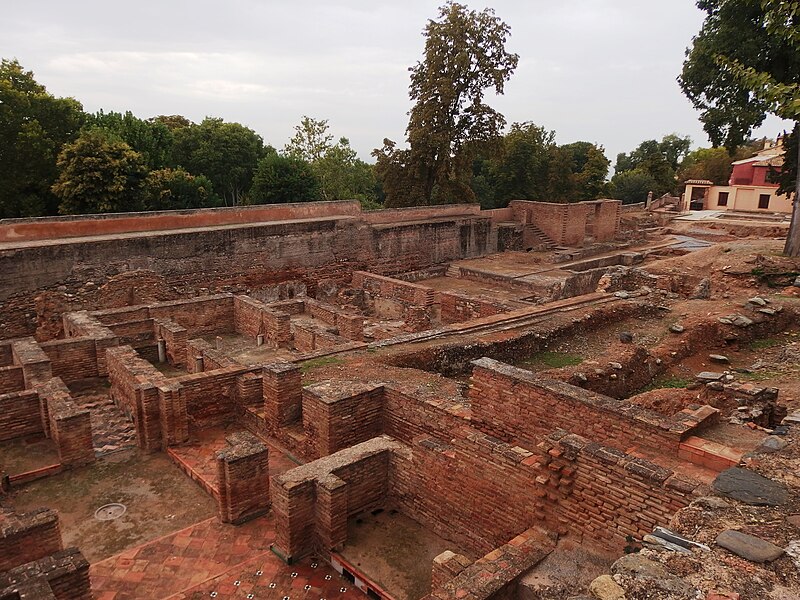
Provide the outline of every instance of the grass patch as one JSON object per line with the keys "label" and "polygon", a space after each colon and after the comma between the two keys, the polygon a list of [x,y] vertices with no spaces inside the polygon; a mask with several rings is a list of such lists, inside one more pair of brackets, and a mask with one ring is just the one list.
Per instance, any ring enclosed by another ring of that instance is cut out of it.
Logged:
{"label": "grass patch", "polygon": [[780,372],[772,370],[760,370],[747,373],[741,373],[738,375],[743,381],[758,382],[766,381],[780,376],[782,374]]}
{"label": "grass patch", "polygon": [[521,364],[528,366],[536,366],[552,368],[558,368],[578,365],[582,363],[584,358],[580,356],[567,353],[550,351],[544,351],[532,356]]}
{"label": "grass patch", "polygon": [[668,375],[657,378],[641,390],[642,392],[651,391],[657,389],[679,389],[686,388],[694,379]]}
{"label": "grass patch", "polygon": [[755,350],[766,349],[781,345],[782,341],[775,338],[767,338],[763,339],[757,339],[750,342],[749,347],[751,350]]}
{"label": "grass patch", "polygon": [[301,365],[301,372],[305,374],[317,368],[331,365],[342,364],[344,360],[336,356],[327,356],[308,360]]}

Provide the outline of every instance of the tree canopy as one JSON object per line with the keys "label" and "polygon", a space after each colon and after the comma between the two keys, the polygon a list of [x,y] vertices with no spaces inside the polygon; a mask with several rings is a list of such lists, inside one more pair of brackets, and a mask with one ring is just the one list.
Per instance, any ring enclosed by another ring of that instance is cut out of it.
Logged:
{"label": "tree canopy", "polygon": [[114,112],[105,112],[101,110],[96,113],[87,115],[87,126],[104,128],[126,142],[132,149],[141,154],[146,164],[149,169],[162,169],[168,164],[172,148],[173,140],[172,132],[166,124],[158,120],[144,120],[136,117],[129,110],[124,113]]}
{"label": "tree canopy", "polygon": [[[618,154],[615,166],[615,173],[610,185],[613,194],[615,190],[624,189],[616,185],[615,180],[630,171],[635,171],[640,175],[646,175],[652,183],[651,191],[657,196],[667,193],[676,193],[681,185],[677,178],[678,167],[688,152],[691,145],[691,138],[670,134],[663,136],[662,141],[652,140],[643,141],[632,152]],[[637,177],[635,181],[642,182],[646,180],[642,177]]]}
{"label": "tree canopy", "polygon": [[85,118],[81,104],[71,98],[57,98],[47,92],[45,87],[36,82],[32,71],[25,71],[17,60],[3,60],[0,64],[0,218],[31,216],[37,216],[55,213],[58,201],[50,190],[57,176],[56,159],[64,144],[72,141],[76,138]]}
{"label": "tree canopy", "polygon": [[103,213],[141,210],[144,206],[146,169],[143,157],[122,140],[100,128],[83,130],[75,142],[65,145],[58,158],[59,177],[51,189],[59,199],[59,213],[64,214]]}
{"label": "tree canopy", "polygon": [[200,124],[181,127],[173,130],[174,140],[171,163],[173,167],[181,167],[193,174],[203,174],[211,180],[217,193],[221,195],[226,205],[236,205],[242,202],[252,185],[254,172],[258,162],[266,153],[262,137],[249,128],[237,123],[230,123],[218,118],[206,118]]}
{"label": "tree canopy", "polygon": [[320,192],[320,184],[310,165],[301,158],[281,155],[273,151],[259,161],[256,169],[250,194],[249,202],[254,204],[302,202],[318,200]]}
{"label": "tree canopy", "polygon": [[401,151],[390,139],[372,154],[377,158],[376,171],[382,182],[388,206],[399,206],[473,200],[474,195],[468,185],[472,160],[471,154],[481,142],[489,142],[499,136],[505,123],[501,114],[483,102],[484,93],[489,89],[500,95],[518,64],[518,55],[506,52],[505,45],[511,29],[489,9],[478,12],[452,1],[439,8],[439,19],[429,21],[424,31],[425,45],[423,60],[411,68],[410,99],[414,102],[406,131],[409,148]]}

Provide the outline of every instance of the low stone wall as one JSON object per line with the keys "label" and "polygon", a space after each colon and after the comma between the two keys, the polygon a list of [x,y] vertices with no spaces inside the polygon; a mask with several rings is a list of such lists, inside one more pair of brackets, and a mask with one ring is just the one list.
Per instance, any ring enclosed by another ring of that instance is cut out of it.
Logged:
{"label": "low stone wall", "polygon": [[25,385],[23,370],[21,366],[17,365],[6,366],[0,367],[0,394],[4,394],[13,392],[23,390]]}
{"label": "low stone wall", "polygon": [[409,305],[426,307],[432,305],[435,301],[433,289],[416,284],[388,277],[361,271],[355,271],[352,275],[352,287],[363,289],[375,297],[380,297],[400,301]]}
{"label": "low stone wall", "polygon": [[39,559],[59,551],[63,548],[57,513],[53,509],[42,508],[29,513],[5,515],[0,512],[0,573]]}
{"label": "low stone wall", "polygon": [[436,292],[436,302],[440,304],[441,310],[440,316],[442,323],[447,324],[466,321],[477,318],[489,316],[506,312],[507,309],[496,303],[474,298],[461,294],[449,292]]}
{"label": "low stone wall", "polygon": [[506,441],[521,440],[531,444],[554,428],[561,428],[622,449],[637,446],[677,456],[680,442],[716,412],[714,408],[695,415],[682,414],[674,417],[668,417],[625,401],[620,401],[558,381],[538,379],[532,372],[486,358],[473,361],[474,368],[469,396],[472,408],[473,424]]}

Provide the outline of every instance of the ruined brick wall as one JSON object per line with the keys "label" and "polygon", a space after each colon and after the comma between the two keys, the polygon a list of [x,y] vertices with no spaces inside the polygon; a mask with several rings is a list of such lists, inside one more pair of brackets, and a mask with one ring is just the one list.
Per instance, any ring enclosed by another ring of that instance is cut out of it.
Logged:
{"label": "ruined brick wall", "polygon": [[440,304],[441,310],[441,321],[445,324],[460,322],[501,313],[505,310],[502,306],[487,301],[469,297],[464,295],[450,292],[438,292],[436,295],[436,301]]}
{"label": "ruined brick wall", "polygon": [[315,457],[325,456],[373,438],[383,433],[384,392],[382,387],[368,384],[353,384],[349,385],[345,382],[335,381],[308,386],[303,389],[302,410],[304,430],[312,444],[311,455]]}
{"label": "ruined brick wall", "polygon": [[64,467],[85,465],[95,460],[90,414],[88,410],[79,407],[73,402],[68,389],[60,378],[52,378],[45,382],[36,385],[36,389],[42,401],[42,406],[46,406],[46,414],[47,424],[50,436],[56,444],[59,456],[59,461]]}
{"label": "ruined brick wall", "polygon": [[229,446],[216,455],[219,496],[219,513],[222,522],[239,524],[263,514],[270,509],[268,447],[257,438],[248,432],[240,432],[226,438]]}
{"label": "ruined brick wall", "polygon": [[648,461],[633,457],[611,447],[606,447],[576,435],[565,435],[559,439],[551,451],[554,455],[567,459],[570,463],[560,470],[561,484],[570,488],[560,501],[557,509],[562,523],[578,537],[587,537],[615,550],[624,545],[626,536],[638,538],[653,531],[654,526],[667,524],[673,514],[690,503],[699,487],[698,483]]}
{"label": "ruined brick wall", "polygon": [[364,289],[374,297],[381,297],[400,301],[410,306],[430,306],[435,302],[433,289],[420,285],[392,278],[361,271],[355,271],[352,276],[352,287]]}
{"label": "ruined brick wall", "polygon": [[159,409],[159,394],[157,386],[165,383],[165,377],[148,362],[138,356],[130,346],[122,346],[110,349],[106,353],[111,395],[116,404],[122,408],[132,419],[136,430],[139,447],[151,452],[160,450],[162,445]]}
{"label": "ruined brick wall", "polygon": [[33,390],[27,390],[5,394],[0,394],[0,441],[4,441],[35,434],[45,432],[40,406],[39,394]]}
{"label": "ruined brick wall", "polygon": [[263,319],[262,314],[267,307],[262,302],[243,296],[234,296],[234,328],[236,332],[254,338],[263,333]]}
{"label": "ruined brick wall", "polygon": [[150,316],[155,319],[170,319],[188,330],[188,335],[195,337],[234,332],[234,319],[233,296],[229,294],[221,294],[207,297],[194,298],[190,300],[159,303],[151,305],[149,309]]}
{"label": "ruined brick wall", "polygon": [[614,200],[605,200],[597,204],[598,208],[594,218],[593,229],[594,237],[596,242],[610,241],[615,239],[619,232],[622,208],[622,202]]}
{"label": "ruined brick wall", "polygon": [[299,366],[291,363],[275,363],[264,366],[262,373],[264,408],[267,427],[272,432],[300,421],[302,409],[302,374]]}
{"label": "ruined brick wall", "polygon": [[12,347],[10,343],[6,343],[4,344],[0,344],[0,367],[4,367],[13,365],[13,354]]}
{"label": "ruined brick wall", "polygon": [[349,314],[333,306],[324,304],[315,300],[310,299],[306,299],[304,304],[307,312],[313,317],[320,320],[325,323],[337,328],[340,336],[350,340],[359,341],[363,341],[363,329],[364,317],[360,315]]}
{"label": "ruined brick wall", "polygon": [[236,366],[180,376],[173,381],[180,384],[184,391],[188,418],[192,427],[201,428],[216,425],[232,419],[235,414],[235,402],[237,391],[237,377],[248,370],[240,366]]}
{"label": "ruined brick wall", "polygon": [[156,339],[163,339],[165,343],[166,358],[169,363],[175,366],[182,366],[187,364],[187,345],[188,333],[186,329],[169,319],[154,319],[154,327]]}
{"label": "ruined brick wall", "polygon": [[70,338],[63,340],[56,340],[39,343],[42,349],[51,361],[53,374],[67,383],[87,378],[98,377],[100,374],[98,370],[98,364],[95,340],[90,338]]}
{"label": "ruined brick wall", "polygon": [[0,598],[7,600],[33,599],[40,600],[93,600],[89,575],[89,564],[77,548],[68,548],[0,574]]}
{"label": "ruined brick wall", "polygon": [[538,379],[533,373],[487,358],[475,360],[469,395],[472,407],[473,425],[506,441],[521,440],[529,444],[535,442],[554,428],[561,428],[622,449],[636,445],[676,455],[684,428],[670,431],[670,419],[648,410],[557,381]]}
{"label": "ruined brick wall", "polygon": [[23,390],[25,385],[23,370],[21,366],[13,365],[0,367],[0,394],[3,394]]}
{"label": "ruined brick wall", "polygon": [[301,466],[273,478],[271,485],[276,534],[275,551],[286,560],[292,561],[315,551],[327,552],[339,548],[346,541],[348,516],[384,505],[388,490],[389,454],[400,445],[388,438],[380,437],[343,450],[335,454]]}
{"label": "ruined brick wall", "polygon": [[31,512],[6,516],[0,513],[0,573],[44,557],[63,549],[57,513],[53,509],[42,508]]}

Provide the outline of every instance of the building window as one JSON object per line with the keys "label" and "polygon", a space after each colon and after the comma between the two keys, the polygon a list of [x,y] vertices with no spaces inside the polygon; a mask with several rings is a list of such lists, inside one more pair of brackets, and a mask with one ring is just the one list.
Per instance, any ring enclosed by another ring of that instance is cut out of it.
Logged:
{"label": "building window", "polygon": [[718,199],[718,203],[717,201],[718,206],[727,206],[728,202],[729,192],[719,192]]}
{"label": "building window", "polygon": [[769,194],[760,194],[759,197],[758,208],[761,209],[765,209],[769,208],[769,203],[771,195]]}

